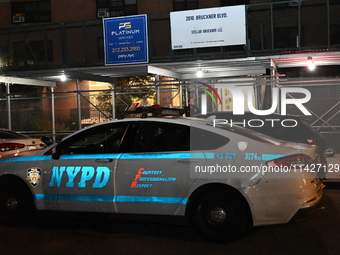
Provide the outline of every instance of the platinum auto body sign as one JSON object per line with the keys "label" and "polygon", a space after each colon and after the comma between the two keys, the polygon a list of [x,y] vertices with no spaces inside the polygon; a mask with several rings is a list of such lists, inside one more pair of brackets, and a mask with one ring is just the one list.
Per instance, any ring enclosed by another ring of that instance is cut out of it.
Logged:
{"label": "platinum auto body sign", "polygon": [[221,46],[240,45],[246,45],[245,5],[239,5],[230,7],[212,8],[174,12],[170,13],[171,31],[172,49],[180,49]]}
{"label": "platinum auto body sign", "polygon": [[138,63],[148,63],[148,51],[147,28],[147,15],[136,15],[134,16],[120,17],[112,18],[108,18],[103,20],[104,35],[104,40],[105,62],[106,65],[123,64]]}

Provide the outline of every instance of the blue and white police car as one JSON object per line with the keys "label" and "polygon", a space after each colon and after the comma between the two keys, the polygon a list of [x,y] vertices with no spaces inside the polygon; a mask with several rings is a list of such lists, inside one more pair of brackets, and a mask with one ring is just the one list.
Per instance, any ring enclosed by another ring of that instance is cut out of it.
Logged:
{"label": "blue and white police car", "polygon": [[199,235],[209,240],[222,242],[238,238],[251,226],[286,223],[301,209],[316,205],[322,197],[321,185],[314,171],[309,170],[313,162],[314,151],[304,144],[283,142],[256,132],[240,127],[232,127],[207,120],[182,117],[173,117],[173,110],[165,109],[163,113],[166,117],[151,117],[146,107],[139,111],[141,116],[120,119],[94,125],[79,131],[65,138],[58,144],[50,146],[35,156],[10,158],[0,160],[0,216],[2,220],[13,221],[29,220],[36,211],[60,211],[163,215],[185,216]]}

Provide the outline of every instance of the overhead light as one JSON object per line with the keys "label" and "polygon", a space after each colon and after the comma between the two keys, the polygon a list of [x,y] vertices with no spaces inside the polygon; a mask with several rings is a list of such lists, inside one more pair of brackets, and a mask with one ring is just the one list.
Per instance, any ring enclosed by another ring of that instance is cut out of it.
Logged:
{"label": "overhead light", "polygon": [[313,71],[315,69],[315,65],[312,57],[310,56],[309,55],[307,62],[308,67],[310,71]]}
{"label": "overhead light", "polygon": [[63,73],[60,77],[60,81],[65,82],[67,79],[66,75],[64,74]]}
{"label": "overhead light", "polygon": [[198,70],[196,74],[197,77],[201,78],[203,75],[203,71],[202,70]]}

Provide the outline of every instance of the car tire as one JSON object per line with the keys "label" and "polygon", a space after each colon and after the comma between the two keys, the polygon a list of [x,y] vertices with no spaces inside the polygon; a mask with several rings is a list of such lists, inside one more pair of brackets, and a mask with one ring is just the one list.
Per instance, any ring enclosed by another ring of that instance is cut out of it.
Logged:
{"label": "car tire", "polygon": [[209,192],[205,192],[194,199],[191,205],[188,213],[189,221],[192,226],[201,237],[210,241],[221,243],[238,239],[246,232],[250,225],[250,219],[246,204],[242,197],[234,191],[230,189],[219,188],[217,189],[209,190]]}
{"label": "car tire", "polygon": [[0,184],[0,220],[6,224],[13,225],[25,223],[32,219],[34,215],[35,210],[34,209],[34,202],[31,194],[28,188],[22,184],[15,182],[11,183],[11,182],[6,183],[2,182]]}
{"label": "car tire", "polygon": [[333,148],[327,148],[325,152],[325,155],[328,157],[334,157],[336,153],[335,149]]}

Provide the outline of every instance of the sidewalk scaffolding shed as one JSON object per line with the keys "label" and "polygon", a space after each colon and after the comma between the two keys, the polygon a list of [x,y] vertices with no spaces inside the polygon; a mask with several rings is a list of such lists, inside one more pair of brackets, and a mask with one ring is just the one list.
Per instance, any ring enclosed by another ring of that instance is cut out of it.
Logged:
{"label": "sidewalk scaffolding shed", "polygon": [[[41,104],[45,104],[44,99],[40,93],[49,89],[53,93],[54,89],[56,86],[56,82],[25,78],[11,77],[0,76],[0,110],[2,118],[0,119],[1,127],[5,127],[9,129],[13,129],[13,124],[17,122],[31,122],[38,121],[37,117],[40,116],[44,118],[47,117],[41,112],[38,109],[33,102],[39,101]],[[49,115],[49,123],[54,127],[54,120],[53,115]],[[53,103],[48,108],[53,110]],[[48,130],[52,130],[51,126]],[[34,124],[31,128],[34,129]]]}
{"label": "sidewalk scaffolding shed", "polygon": [[[38,137],[46,134],[55,140],[89,125],[117,118],[118,112],[124,110],[129,104],[123,100],[125,95],[144,94],[150,94],[153,99],[153,103],[167,107],[182,108],[187,105],[187,98],[195,98],[197,106],[202,106],[202,98],[206,98],[207,111],[219,111],[232,110],[233,96],[226,88],[230,85],[239,87],[244,90],[251,87],[254,97],[254,108],[259,109],[267,109],[271,107],[270,89],[274,87],[282,88],[284,87],[305,88],[310,91],[312,98],[304,105],[313,115],[307,117],[307,121],[317,130],[324,134],[329,142],[329,147],[334,147],[338,150],[338,146],[336,142],[340,140],[340,79],[336,77],[310,77],[288,78],[279,74],[235,77],[224,77],[217,78],[180,80],[175,78],[162,80],[160,75],[153,74],[154,78],[147,86],[142,84],[130,86],[126,89],[114,87],[114,83],[105,83],[104,89],[94,89],[90,87],[91,81],[83,80],[70,80],[66,83],[33,79],[28,79],[12,77],[0,77],[0,107],[1,115],[0,126]],[[107,101],[113,106],[111,110],[101,108],[97,102],[100,96],[107,96]],[[203,84],[210,84],[221,96],[222,104],[219,104],[217,99]],[[287,114],[302,115],[301,111],[295,107],[287,107]],[[302,95],[291,93],[288,97],[298,98]]]}

